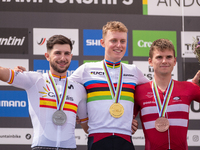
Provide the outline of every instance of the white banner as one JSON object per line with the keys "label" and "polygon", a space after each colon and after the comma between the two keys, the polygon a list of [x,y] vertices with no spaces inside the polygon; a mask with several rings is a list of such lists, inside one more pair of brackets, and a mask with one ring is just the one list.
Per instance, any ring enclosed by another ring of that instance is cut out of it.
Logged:
{"label": "white banner", "polygon": [[185,58],[196,58],[196,57],[192,48],[192,45],[194,41],[194,39],[199,39],[200,41],[200,32],[194,31],[191,32],[187,31],[183,32],[182,30],[181,35],[181,40],[182,46],[181,44],[182,57]]}
{"label": "white banner", "polygon": [[78,56],[79,54],[79,32],[78,34],[79,30],[77,29],[64,29],[46,28],[34,28],[33,31],[33,54],[36,55],[43,55],[47,52],[46,43],[49,38],[54,35],[61,35],[65,36],[71,40],[73,45],[73,47],[72,51],[73,55]]}
{"label": "white banner", "polygon": [[200,0],[164,0],[148,0],[148,15],[152,15],[169,16],[200,16]]}

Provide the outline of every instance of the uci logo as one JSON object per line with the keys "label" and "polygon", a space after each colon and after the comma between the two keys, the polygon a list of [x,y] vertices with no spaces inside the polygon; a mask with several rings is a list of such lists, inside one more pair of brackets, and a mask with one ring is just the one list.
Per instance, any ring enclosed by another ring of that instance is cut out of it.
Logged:
{"label": "uci logo", "polygon": [[92,75],[104,75],[104,72],[101,72],[93,71],[89,73]]}

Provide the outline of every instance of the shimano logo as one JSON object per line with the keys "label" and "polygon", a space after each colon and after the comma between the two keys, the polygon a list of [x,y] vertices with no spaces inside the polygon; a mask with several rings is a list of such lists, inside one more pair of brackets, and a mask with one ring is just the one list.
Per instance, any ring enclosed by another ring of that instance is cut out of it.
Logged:
{"label": "shimano logo", "polygon": [[26,107],[26,101],[11,101],[4,100],[0,101],[0,107]]}
{"label": "shimano logo", "polygon": [[104,75],[104,72],[93,71],[89,73],[92,75]]}
{"label": "shimano logo", "polygon": [[94,39],[87,39],[86,41],[86,45],[89,46],[101,46],[100,40]]}
{"label": "shimano logo", "polygon": [[18,38],[14,36],[15,37],[9,36],[11,37],[5,38],[0,37],[0,45],[15,46],[22,46],[24,42],[25,38],[26,37]]}

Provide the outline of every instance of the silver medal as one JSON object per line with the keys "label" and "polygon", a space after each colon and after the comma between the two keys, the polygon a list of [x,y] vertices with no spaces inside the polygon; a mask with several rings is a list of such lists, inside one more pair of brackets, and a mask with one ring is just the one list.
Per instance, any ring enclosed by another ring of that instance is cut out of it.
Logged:
{"label": "silver medal", "polygon": [[62,111],[61,110],[57,110],[56,113],[55,111],[52,117],[52,120],[55,125],[60,125],[61,126],[66,122],[67,118],[66,114]]}

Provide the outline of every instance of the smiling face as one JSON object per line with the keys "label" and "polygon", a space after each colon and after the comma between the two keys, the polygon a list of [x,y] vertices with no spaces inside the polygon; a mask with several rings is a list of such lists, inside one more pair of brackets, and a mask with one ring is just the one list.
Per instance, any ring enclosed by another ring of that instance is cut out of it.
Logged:
{"label": "smiling face", "polygon": [[101,38],[101,44],[105,49],[105,59],[112,62],[116,62],[121,61],[121,60],[124,55],[126,51],[127,41],[127,34],[126,32],[112,31],[108,30],[106,34],[102,40]]}
{"label": "smiling face", "polygon": [[45,54],[46,59],[49,61],[50,65],[50,69],[51,73],[59,76],[63,76],[66,75],[67,69],[69,68],[72,57],[70,45],[68,44],[55,44],[52,49],[53,50],[51,50],[46,53]]}
{"label": "smiling face", "polygon": [[171,73],[176,63],[176,58],[175,58],[173,50],[169,49],[165,49],[161,51],[162,50],[156,49],[155,48],[152,54],[152,58],[149,58],[149,63],[154,69],[154,75],[157,76],[171,76]]}

